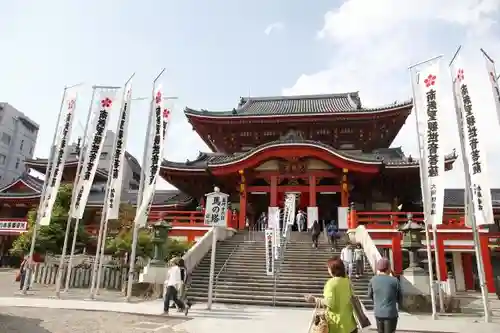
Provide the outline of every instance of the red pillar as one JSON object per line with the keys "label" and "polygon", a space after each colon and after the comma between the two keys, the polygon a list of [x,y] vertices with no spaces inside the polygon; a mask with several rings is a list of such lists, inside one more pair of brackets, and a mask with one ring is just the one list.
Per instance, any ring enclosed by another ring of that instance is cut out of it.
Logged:
{"label": "red pillar", "polygon": [[309,207],[316,207],[316,176],[312,175],[310,176],[309,177]]}
{"label": "red pillar", "polygon": [[402,274],[403,261],[401,243],[401,234],[398,232],[393,234],[392,241],[392,252],[393,262],[394,272],[397,276],[398,275]]}
{"label": "red pillar", "polygon": [[446,258],[445,253],[444,240],[442,235],[438,235],[436,240],[435,241],[435,245],[437,250],[437,254],[439,257],[439,263],[440,267],[435,269],[440,269],[440,273],[441,281],[447,281],[447,271]]}
{"label": "red pillar", "polygon": [[473,270],[473,265],[472,254],[470,253],[462,253],[462,263],[464,275],[464,278],[466,290],[472,290],[474,289]]}
{"label": "red pillar", "polygon": [[238,229],[241,230],[245,230],[247,211],[247,194],[246,183],[245,179],[244,172],[243,170],[239,170],[240,178],[240,187],[239,191],[240,195],[240,201],[239,220]]}
{"label": "red pillar", "polygon": [[487,285],[488,292],[492,293],[495,292],[495,288],[494,279],[493,269],[491,261],[490,250],[488,246],[489,238],[487,234],[485,235],[480,235],[480,248],[482,256],[484,268],[486,285]]}
{"label": "red pillar", "polygon": [[271,176],[270,193],[270,206],[273,207],[277,207],[278,205],[278,195],[277,191],[278,183],[278,176]]}

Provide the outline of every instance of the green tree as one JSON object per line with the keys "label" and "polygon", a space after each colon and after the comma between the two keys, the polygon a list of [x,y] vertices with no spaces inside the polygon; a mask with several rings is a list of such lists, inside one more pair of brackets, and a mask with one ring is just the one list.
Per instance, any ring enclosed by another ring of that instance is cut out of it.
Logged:
{"label": "green tree", "polygon": [[[67,184],[60,186],[52,212],[50,225],[46,226],[40,226],[35,245],[35,252],[41,254],[47,253],[60,254],[63,246],[67,220],[71,202],[72,186]],[[34,226],[37,218],[37,209],[33,209],[29,211],[27,218],[28,224],[28,231],[17,238],[13,243],[11,252],[15,254],[21,255],[29,253]],[[85,247],[89,239],[89,236],[80,223],[78,230],[76,247],[79,249]],[[74,226],[70,230],[70,235],[73,235]]]}
{"label": "green tree", "polygon": [[[124,229],[114,238],[108,241],[106,248],[106,252],[116,256],[123,257],[127,253],[131,253],[132,244],[133,228],[127,228],[129,229]],[[140,229],[138,235],[137,250],[136,254],[138,257],[147,258],[151,257],[153,250],[152,235],[149,231],[145,229]]]}

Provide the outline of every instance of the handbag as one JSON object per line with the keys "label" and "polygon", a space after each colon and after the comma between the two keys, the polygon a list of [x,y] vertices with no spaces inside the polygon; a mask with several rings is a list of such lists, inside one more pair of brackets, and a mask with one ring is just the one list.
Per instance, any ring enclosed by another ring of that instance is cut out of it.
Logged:
{"label": "handbag", "polygon": [[19,270],[16,274],[15,278],[15,282],[20,282],[21,280],[21,273]]}
{"label": "handbag", "polygon": [[354,294],[354,290],[351,283],[351,302],[353,309],[354,316],[357,324],[360,329],[367,328],[365,327],[371,326],[371,323],[369,319],[366,315],[364,309],[364,308],[358,297]]}
{"label": "handbag", "polygon": [[329,333],[329,329],[324,310],[322,308],[320,304],[316,304],[311,320],[308,331],[308,333]]}

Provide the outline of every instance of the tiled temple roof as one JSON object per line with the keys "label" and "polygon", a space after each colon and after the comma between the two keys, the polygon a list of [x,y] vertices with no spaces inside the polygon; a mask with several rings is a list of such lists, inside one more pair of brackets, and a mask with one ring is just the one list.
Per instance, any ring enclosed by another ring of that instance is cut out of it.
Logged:
{"label": "tiled temple roof", "polygon": [[[203,169],[233,162],[235,162],[253,154],[257,151],[270,147],[275,146],[294,144],[316,146],[329,150],[343,157],[363,163],[378,163],[383,164],[388,167],[415,167],[419,165],[418,160],[409,156],[405,156],[401,148],[402,147],[378,149],[370,153],[364,153],[360,151],[354,151],[338,150],[326,144],[316,141],[306,140],[296,137],[289,137],[267,143],[254,148],[248,151],[229,154],[221,153],[200,153],[197,159],[193,161],[188,161],[184,163],[180,162],[163,161],[162,166],[168,168]],[[445,156],[446,162],[452,162],[458,157],[454,152]]]}
{"label": "tiled temple roof", "polygon": [[[43,180],[28,174],[24,173],[17,180],[1,189],[0,190],[0,199],[31,198],[35,198],[39,197],[43,186]],[[153,205],[157,206],[168,205],[178,205],[183,206],[191,203],[193,199],[189,196],[177,190],[156,190],[153,201]],[[105,184],[94,184],[91,190],[88,201],[88,205],[93,206],[101,206],[104,200],[105,190]],[[134,205],[137,203],[137,191],[129,191],[122,193],[121,201]],[[15,184],[20,181],[24,182],[30,190],[23,192],[9,192],[9,189]]]}
{"label": "tiled temple roof", "polygon": [[314,95],[286,96],[260,97],[242,97],[237,108],[230,111],[218,111],[196,110],[188,108],[184,109],[186,114],[210,116],[210,117],[253,116],[290,115],[329,114],[342,113],[369,113],[382,111],[386,111],[412,105],[412,101],[396,102],[392,104],[373,108],[363,108],[361,102],[358,92],[350,92],[348,93]]}

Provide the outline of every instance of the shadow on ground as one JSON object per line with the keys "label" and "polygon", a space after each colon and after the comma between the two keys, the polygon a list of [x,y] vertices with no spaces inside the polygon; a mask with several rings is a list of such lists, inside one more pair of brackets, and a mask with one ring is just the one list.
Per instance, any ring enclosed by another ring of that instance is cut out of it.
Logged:
{"label": "shadow on ground", "polygon": [[42,320],[16,316],[10,315],[4,315],[0,314],[0,332],[3,333],[55,333],[48,330],[40,326]]}

